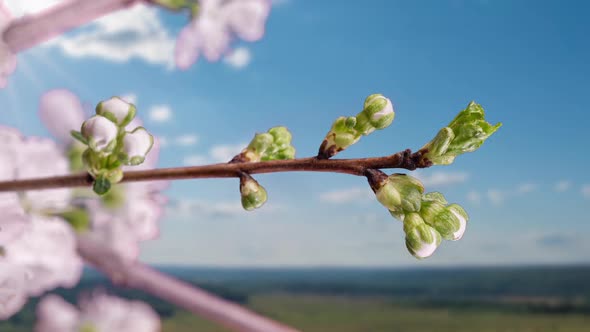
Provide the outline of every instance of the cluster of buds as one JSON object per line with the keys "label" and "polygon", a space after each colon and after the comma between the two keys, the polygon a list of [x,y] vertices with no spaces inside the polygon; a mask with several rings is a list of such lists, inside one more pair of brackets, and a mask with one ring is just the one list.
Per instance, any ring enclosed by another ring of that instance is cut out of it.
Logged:
{"label": "cluster of buds", "polygon": [[455,241],[461,238],[466,228],[468,217],[465,211],[457,204],[449,204],[441,193],[436,192],[424,194],[424,187],[420,181],[410,176],[403,174],[394,174],[389,176],[378,170],[368,170],[367,177],[378,201],[390,211],[391,215],[403,222],[406,236],[406,245],[409,252],[417,258],[421,259],[431,256],[441,243],[441,239]]}
{"label": "cluster of buds", "polygon": [[372,94],[365,99],[363,110],[355,116],[343,117],[337,118],[321,144],[318,154],[318,159],[328,159],[341,151],[354,144],[364,135],[368,135],[374,131],[383,129],[387,127],[393,122],[395,115],[392,103],[389,99],[380,94]]}
{"label": "cluster of buds", "polygon": [[468,152],[472,152],[478,149],[488,137],[501,127],[501,123],[493,125],[486,121],[484,110],[481,105],[474,102],[470,102],[466,109],[460,112],[448,126],[441,129],[435,137],[421,149],[425,157],[435,165],[446,165],[451,164],[458,155]]}
{"label": "cluster of buds", "polygon": [[96,114],[84,122],[81,127],[81,131],[72,131],[72,136],[84,144],[86,148],[81,156],[89,173],[94,179],[93,189],[98,194],[102,195],[108,192],[112,184],[120,182],[123,176],[122,166],[127,165],[135,166],[141,164],[151,149],[154,141],[153,137],[144,127],[138,127],[130,130],[126,128],[134,118],[136,113],[135,106],[118,97],[113,97],[98,104],[96,108]]}
{"label": "cluster of buds", "polygon": [[274,160],[281,160],[294,159],[296,151],[294,147],[291,145],[292,135],[286,127],[278,126],[270,129],[265,133],[260,133],[256,134],[247,147],[239,154],[232,159],[231,163],[240,162],[254,162]]}

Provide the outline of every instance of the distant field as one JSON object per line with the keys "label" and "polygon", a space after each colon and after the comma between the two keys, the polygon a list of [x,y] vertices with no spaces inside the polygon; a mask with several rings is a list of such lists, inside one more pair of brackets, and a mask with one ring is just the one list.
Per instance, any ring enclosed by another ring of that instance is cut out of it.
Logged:
{"label": "distant field", "polygon": [[[249,307],[263,314],[296,327],[306,332],[459,332],[590,332],[590,316],[574,314],[570,315],[544,314],[515,314],[497,311],[453,309],[404,307],[378,298],[350,298],[330,296],[282,295],[261,295],[252,297]],[[164,332],[223,332],[228,331],[184,313],[178,313],[164,322]]]}

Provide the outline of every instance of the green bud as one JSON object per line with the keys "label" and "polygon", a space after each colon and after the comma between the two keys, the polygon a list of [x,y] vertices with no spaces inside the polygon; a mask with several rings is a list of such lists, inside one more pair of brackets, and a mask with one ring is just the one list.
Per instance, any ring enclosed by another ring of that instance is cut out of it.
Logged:
{"label": "green bud", "polygon": [[61,217],[70,224],[75,231],[80,233],[85,231],[90,228],[90,218],[88,213],[85,209],[79,208],[73,208],[73,209],[57,214],[57,216]]}
{"label": "green bud", "polygon": [[411,213],[406,214],[403,220],[403,229],[405,233],[407,233],[414,229],[416,227],[425,223],[421,216],[417,213],[413,212]]}
{"label": "green bud", "polygon": [[435,201],[441,203],[445,205],[449,203],[447,201],[446,199],[442,193],[438,192],[431,192],[423,195],[423,201]]}
{"label": "green bud", "polygon": [[451,240],[458,240],[463,235],[466,224],[466,218],[461,213],[465,213],[461,208],[461,212],[454,206],[452,209],[437,201],[423,201],[421,211],[420,209],[420,214],[426,223],[434,227],[441,235],[444,239]]}
{"label": "green bud", "polygon": [[[367,132],[367,134],[376,129],[380,130],[389,126],[394,121],[395,113],[391,101],[387,98],[380,94],[373,94],[366,98],[363,111],[357,115],[357,129],[363,133]],[[365,120],[368,123],[360,123]]]}
{"label": "green bud", "polygon": [[265,189],[254,179],[250,175],[243,173],[240,177],[240,184],[241,202],[244,209],[248,211],[259,208],[266,202],[267,198],[267,193]]}
{"label": "green bud", "polygon": [[262,155],[266,150],[270,148],[274,141],[274,139],[272,135],[267,133],[259,133],[261,134],[256,134],[255,136],[250,143],[247,148],[249,150],[260,155]]}
{"label": "green bud", "polygon": [[110,190],[111,186],[111,182],[106,178],[102,176],[98,176],[94,181],[93,186],[93,190],[96,194],[100,195],[104,195],[105,194]]}
{"label": "green bud", "polygon": [[433,140],[425,145],[421,150],[427,152],[423,155],[435,165],[446,165],[451,164],[456,156],[468,152],[472,152],[478,149],[483,143],[490,136],[502,126],[501,122],[493,126],[485,120],[485,114],[483,108],[475,102],[471,102],[465,110],[461,111],[449,125],[441,130]]}
{"label": "green bud", "polygon": [[293,146],[289,146],[281,150],[275,154],[273,159],[270,160],[285,160],[294,159],[295,157],[296,150]]}
{"label": "green bud", "polygon": [[377,199],[379,202],[391,211],[398,213],[403,212],[416,212],[420,210],[422,195],[424,191],[423,185],[416,179],[410,176],[403,174],[393,174],[387,178],[387,180],[375,191]]}
{"label": "green bud", "polygon": [[291,134],[287,128],[283,126],[277,126],[279,127],[274,127],[268,130],[268,132],[273,138],[273,142],[276,147],[281,148],[285,148],[289,146],[290,146],[292,138]]}
{"label": "green bud", "polygon": [[334,122],[330,130],[324,139],[320,147],[318,154],[318,158],[323,159],[327,159],[333,156],[357,142],[361,136],[354,127],[357,122],[356,117],[339,117]]}
{"label": "green bud", "polygon": [[192,1],[182,0],[152,0],[152,2],[160,6],[170,10],[179,11],[190,7]]}
{"label": "green bud", "polygon": [[406,246],[409,252],[415,257],[419,259],[427,258],[433,254],[440,244],[441,240],[441,235],[432,227],[426,224],[420,224],[406,232]]}

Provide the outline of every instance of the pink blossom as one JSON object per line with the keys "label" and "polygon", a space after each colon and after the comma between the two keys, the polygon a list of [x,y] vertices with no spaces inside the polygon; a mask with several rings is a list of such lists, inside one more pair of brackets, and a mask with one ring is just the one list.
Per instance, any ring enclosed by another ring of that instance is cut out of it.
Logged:
{"label": "pink blossom", "polygon": [[[18,311],[30,296],[36,296],[60,286],[71,287],[78,283],[82,270],[82,262],[76,251],[75,236],[70,226],[60,218],[52,215],[61,211],[70,204],[71,192],[68,188],[42,192],[32,190],[25,193],[4,193],[0,195],[0,206],[3,210],[3,216],[0,220],[0,243],[2,250],[0,257],[0,318],[6,318]],[[18,131],[8,128],[0,128],[0,179],[4,180],[29,178],[39,176],[49,176],[62,175],[68,173],[68,163],[58,146],[48,139],[34,138],[23,138]]]}
{"label": "pink blossom", "polygon": [[199,2],[198,15],[185,27],[180,32],[177,41],[175,53],[176,64],[181,69],[187,69],[196,61],[201,53],[210,61],[218,61],[228,49],[234,35],[244,40],[252,42],[261,39],[264,34],[264,26],[270,10],[270,0],[231,0],[227,1],[215,0],[203,0]]}
{"label": "pink blossom", "polygon": [[[17,59],[16,61],[16,56],[5,42],[0,38],[0,89],[6,86],[8,77],[12,74],[16,67]],[[12,20],[12,16],[10,12],[3,2],[0,2],[0,35],[1,36]]]}
{"label": "pink blossom", "polygon": [[[163,207],[166,203],[166,199],[160,192],[168,186],[168,181],[151,181],[114,185],[107,197],[100,197],[90,192],[82,198],[76,200],[88,211],[91,221],[91,229],[80,238],[87,236],[107,244],[122,257],[128,259],[135,259],[139,252],[139,242],[156,238],[159,234],[158,227],[158,222],[163,212]],[[80,129],[85,116],[80,102],[77,97],[67,90],[54,90],[44,95],[41,100],[40,113],[44,123],[51,133],[58,138],[69,137],[69,131],[73,128]],[[159,153],[159,141],[154,138],[154,143],[144,162],[137,166],[122,168],[126,171],[156,168]],[[136,117],[126,127],[126,131],[142,126],[141,120]],[[66,126],[60,125],[63,118],[78,119],[79,123],[70,123]],[[63,144],[70,146],[74,140],[70,137],[69,140],[62,140]]]}
{"label": "pink blossom", "polygon": [[39,304],[37,310],[38,321],[35,328],[35,332],[76,332],[86,328],[96,332],[156,332],[160,330],[160,321],[153,309],[143,302],[127,300],[101,293],[96,293],[89,297],[81,300],[79,310],[56,295],[46,296]]}

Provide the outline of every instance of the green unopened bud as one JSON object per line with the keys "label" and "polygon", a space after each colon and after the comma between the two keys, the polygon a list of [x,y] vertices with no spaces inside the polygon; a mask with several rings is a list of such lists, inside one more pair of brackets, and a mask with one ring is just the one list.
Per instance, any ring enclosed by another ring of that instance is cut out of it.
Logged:
{"label": "green unopened bud", "polygon": [[432,227],[426,224],[420,224],[406,232],[406,246],[409,252],[416,258],[421,259],[431,256],[436,250],[440,244],[441,240],[441,235]]}
{"label": "green unopened bud", "polygon": [[90,218],[87,210],[80,208],[73,208],[73,209],[62,212],[57,215],[67,221],[76,232],[83,232],[89,229],[90,225]]}
{"label": "green unopened bud", "polygon": [[131,132],[126,132],[122,139],[123,144],[120,156],[121,161],[128,165],[138,165],[142,163],[152,147],[154,142],[153,136],[143,127],[138,127]]}
{"label": "green unopened bud", "polygon": [[259,208],[266,202],[267,198],[267,193],[265,189],[254,179],[249,175],[244,173],[240,177],[240,184],[241,202],[244,209],[248,211]]}
{"label": "green unopened bud", "polygon": [[292,138],[291,134],[287,128],[283,126],[277,126],[279,127],[274,127],[268,130],[268,132],[273,138],[273,142],[276,147],[281,148],[285,148],[289,146],[290,146]]}
{"label": "green unopened bud", "polygon": [[279,126],[271,128],[267,133],[258,133],[241,153],[234,157],[231,162],[253,162],[275,160],[294,159],[296,150],[291,144],[292,135],[291,134],[286,127]]}
{"label": "green unopened bud", "polygon": [[318,158],[323,159],[327,159],[333,156],[357,142],[362,135],[354,128],[357,122],[356,117],[339,117],[334,122],[330,130],[324,139],[320,147],[318,154]]}
{"label": "green unopened bud", "polygon": [[279,151],[275,154],[271,160],[286,160],[293,159],[295,158],[296,150],[293,146],[289,146]]}
{"label": "green unopened bud", "polygon": [[192,1],[182,0],[152,0],[152,2],[167,9],[177,11],[187,8],[189,8],[192,3]]}
{"label": "green unopened bud", "polygon": [[415,212],[420,210],[422,195],[424,191],[424,188],[420,181],[410,176],[403,174],[395,174],[391,175],[385,179],[370,179],[375,176],[368,173],[367,177],[371,186],[375,192],[377,200],[383,205],[391,211],[398,214],[400,213]]}
{"label": "green unopened bud", "polygon": [[442,193],[438,192],[432,192],[424,194],[423,199],[423,201],[435,201],[441,203],[445,205],[448,204],[447,200],[446,199]]}
{"label": "green unopened bud", "polygon": [[461,213],[466,213],[463,211],[459,211],[456,207],[450,208],[437,201],[423,201],[421,211],[420,209],[420,214],[426,223],[434,227],[441,235],[444,239],[451,240],[457,240],[464,234],[466,223],[466,218]]}
{"label": "green unopened bud", "polygon": [[433,140],[425,145],[421,150],[425,152],[424,156],[434,164],[441,165],[451,164],[456,156],[468,152],[472,152],[478,149],[483,143],[490,136],[502,126],[501,122],[493,126],[485,120],[485,114],[483,108],[475,102],[471,102],[465,110],[461,111],[449,125],[441,130]]}
{"label": "green unopened bud", "polygon": [[425,223],[422,217],[417,213],[415,212],[411,212],[413,213],[407,213],[404,218],[403,221],[403,229],[406,234],[416,227]]}
{"label": "green unopened bud", "polygon": [[111,183],[106,177],[102,176],[98,176],[94,181],[93,186],[93,190],[96,194],[100,195],[104,195],[105,194],[109,191],[111,187]]}
{"label": "green unopened bud", "polygon": [[88,146],[93,150],[97,152],[104,152],[108,153],[113,150],[117,143],[118,128],[115,124],[104,117],[99,115],[96,115],[83,122],[81,129],[81,134],[88,143]]}
{"label": "green unopened bud", "polygon": [[123,127],[131,122],[135,116],[136,112],[135,106],[118,97],[113,97],[109,99],[101,102],[97,105],[96,110],[96,114],[103,116],[107,118],[120,127]]}
{"label": "green unopened bud", "polygon": [[377,129],[378,130],[386,128],[393,122],[395,115],[392,103],[389,99],[380,94],[373,94],[366,98],[364,105],[364,109],[356,116],[357,120],[355,128],[364,135],[367,135]]}

